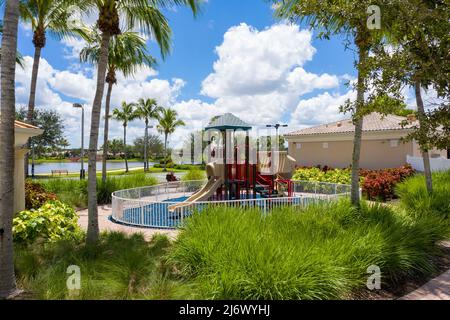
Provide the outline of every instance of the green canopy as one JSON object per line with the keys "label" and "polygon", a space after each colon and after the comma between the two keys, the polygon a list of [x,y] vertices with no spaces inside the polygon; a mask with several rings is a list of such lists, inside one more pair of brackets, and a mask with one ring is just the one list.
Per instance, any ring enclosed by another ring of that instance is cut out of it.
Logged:
{"label": "green canopy", "polygon": [[252,126],[245,122],[240,119],[231,113],[227,113],[225,114],[220,116],[212,121],[205,129],[206,130],[213,130],[213,129],[221,131],[228,130],[242,130],[247,131],[252,129]]}

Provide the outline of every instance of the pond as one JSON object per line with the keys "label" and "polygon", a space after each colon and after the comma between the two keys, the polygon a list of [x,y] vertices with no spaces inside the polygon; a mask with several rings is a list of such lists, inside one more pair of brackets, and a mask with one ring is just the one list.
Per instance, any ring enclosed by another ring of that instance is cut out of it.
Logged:
{"label": "pond", "polygon": [[[35,164],[35,174],[51,174],[51,170],[68,170],[69,173],[75,173],[80,171],[81,167],[81,163],[77,162],[58,162],[56,163],[43,163]],[[125,162],[107,162],[107,170],[116,170],[125,169]],[[143,162],[129,162],[129,168],[143,168],[144,165]],[[97,162],[96,166],[98,171],[102,170],[102,162]],[[84,165],[86,172],[88,168],[87,162],[85,162]],[[31,166],[30,164],[29,169],[31,175]],[[150,165],[154,165],[151,162]]]}

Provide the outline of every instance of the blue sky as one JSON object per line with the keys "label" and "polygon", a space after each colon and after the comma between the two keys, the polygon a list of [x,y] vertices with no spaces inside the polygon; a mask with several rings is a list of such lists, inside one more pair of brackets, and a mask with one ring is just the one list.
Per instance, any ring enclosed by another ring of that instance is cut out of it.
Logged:
{"label": "blue sky", "polygon": [[[339,105],[355,93],[344,84],[355,75],[353,51],[344,49],[343,39],[318,40],[304,26],[290,25],[274,19],[270,3],[262,0],[209,0],[195,20],[188,9],[182,8],[165,12],[173,30],[173,47],[171,55],[164,61],[160,57],[158,47],[152,40],[148,41],[151,52],[158,60],[158,67],[154,70],[146,70],[138,74],[135,79],[120,79],[113,92],[113,106],[117,106],[123,100],[136,100],[141,97],[155,97],[164,105],[176,109],[188,125],[172,136],[172,141],[178,141],[191,130],[200,129],[214,114],[232,112],[256,126],[263,126],[267,123],[286,122],[291,130],[340,119],[344,116],[338,113]],[[75,101],[86,104],[88,117],[86,123],[89,128],[89,115],[95,83],[95,70],[92,66],[79,64],[77,55],[83,44],[81,40],[59,40],[48,37],[47,46],[43,49],[38,86],[37,107],[58,110],[65,119],[67,137],[73,146],[79,146],[79,113],[70,106]],[[28,26],[21,24],[19,31],[19,49],[26,59],[27,69],[17,71],[17,106],[27,105],[31,64],[34,51],[31,41],[32,35]],[[143,134],[142,123],[137,122],[130,124],[129,141]],[[115,123],[111,130],[111,138],[121,138],[121,126]]]}

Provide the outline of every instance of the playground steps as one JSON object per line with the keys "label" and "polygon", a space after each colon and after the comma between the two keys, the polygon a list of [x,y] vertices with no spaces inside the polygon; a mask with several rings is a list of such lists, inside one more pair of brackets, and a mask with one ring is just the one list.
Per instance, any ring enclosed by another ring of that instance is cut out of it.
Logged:
{"label": "playground steps", "polygon": [[277,198],[279,197],[283,195],[278,194],[277,190],[273,190],[271,194],[270,191],[268,187],[263,185],[257,185],[255,189],[257,193],[259,193],[260,194],[262,198]]}

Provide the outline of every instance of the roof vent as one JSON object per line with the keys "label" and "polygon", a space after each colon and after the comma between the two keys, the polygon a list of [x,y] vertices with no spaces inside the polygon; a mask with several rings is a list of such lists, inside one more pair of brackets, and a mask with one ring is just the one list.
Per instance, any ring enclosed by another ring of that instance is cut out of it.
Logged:
{"label": "roof vent", "polygon": [[341,127],[342,126],[342,122],[338,121],[340,122],[337,122],[337,127]]}

